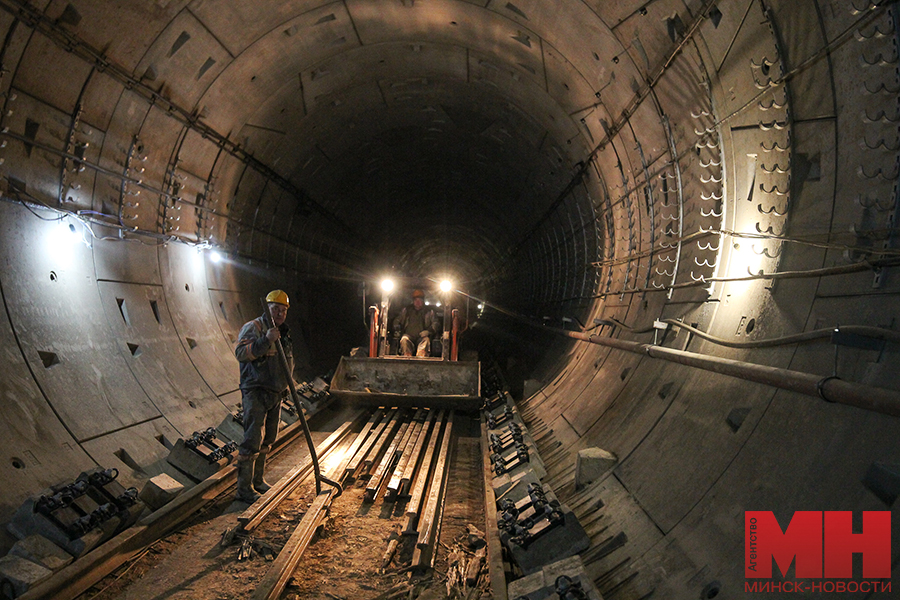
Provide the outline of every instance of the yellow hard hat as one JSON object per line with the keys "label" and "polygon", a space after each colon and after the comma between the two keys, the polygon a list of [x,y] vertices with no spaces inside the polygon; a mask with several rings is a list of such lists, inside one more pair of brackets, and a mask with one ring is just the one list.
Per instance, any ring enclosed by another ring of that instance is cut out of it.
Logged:
{"label": "yellow hard hat", "polygon": [[275,303],[283,305],[287,307],[290,306],[288,297],[285,291],[279,289],[270,292],[266,297],[266,301],[269,303]]}

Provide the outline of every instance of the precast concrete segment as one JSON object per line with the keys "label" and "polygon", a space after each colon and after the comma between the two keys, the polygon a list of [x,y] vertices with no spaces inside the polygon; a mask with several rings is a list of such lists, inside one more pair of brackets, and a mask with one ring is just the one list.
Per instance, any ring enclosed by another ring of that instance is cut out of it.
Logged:
{"label": "precast concrete segment", "polygon": [[85,233],[80,223],[64,220],[43,221],[20,206],[2,203],[0,207],[3,229],[0,258],[12,268],[2,272],[4,296],[16,335],[36,380],[64,424],[78,441],[161,417],[161,413],[138,384],[119,351],[103,310],[91,259],[91,250],[83,240]]}
{"label": "precast concrete segment", "polygon": [[206,267],[204,263],[208,258],[196,249],[182,244],[174,244],[159,249],[165,294],[175,327],[184,348],[193,364],[206,382],[219,395],[238,389],[238,364],[228,340],[222,335],[210,302],[206,279]]}
{"label": "precast concrete segment", "polygon": [[203,430],[223,419],[227,411],[194,367],[175,330],[161,287],[111,282],[98,282],[102,303],[119,350],[142,387],[158,409],[164,414],[182,437],[188,437],[195,431]]}
{"label": "precast concrete segment", "polygon": [[125,487],[135,487],[139,490],[154,476],[165,474],[189,487],[195,484],[190,477],[173,466],[167,461],[171,448],[183,435],[178,431],[165,419],[156,419],[151,421],[113,432],[94,438],[81,444],[84,449],[97,464],[105,468],[116,468],[119,473],[118,481]]}
{"label": "precast concrete segment", "polygon": [[0,477],[4,482],[4,490],[0,502],[0,520],[7,522],[26,498],[36,492],[71,478],[80,472],[96,466],[91,458],[77,443],[48,403],[32,376],[28,364],[22,355],[7,316],[6,306],[0,314],[0,374],[0,395],[2,399],[4,418],[0,419],[0,439],[3,445],[0,453]]}

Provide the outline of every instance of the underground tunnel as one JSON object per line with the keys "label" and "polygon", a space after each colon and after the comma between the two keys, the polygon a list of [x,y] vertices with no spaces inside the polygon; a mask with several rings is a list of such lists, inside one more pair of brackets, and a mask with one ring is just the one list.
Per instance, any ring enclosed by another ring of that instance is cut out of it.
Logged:
{"label": "underground tunnel", "polygon": [[[460,347],[498,365],[526,425],[540,430],[547,486],[603,509],[608,528],[590,541],[609,550],[587,568],[618,599],[781,597],[779,592],[747,594],[745,512],[772,511],[784,529],[798,511],[851,511],[859,535],[864,511],[895,514],[900,487],[900,322],[900,99],[900,10],[896,2],[861,0],[265,0],[47,1],[0,0],[2,122],[0,126],[0,319],[2,408],[0,520],[7,524],[27,499],[98,467],[116,469],[125,488],[172,470],[165,460],[174,441],[220,423],[241,400],[234,347],[240,327],[261,312],[259,298],[277,287],[289,293],[297,381],[327,375],[352,348],[367,345],[366,307],[380,299],[377,282],[387,274],[425,282],[451,277],[470,322]],[[596,448],[611,456],[608,469],[576,487],[578,453]],[[18,541],[4,526],[0,539],[3,554]],[[856,580],[869,556],[855,550]],[[891,575],[897,571],[897,542],[890,549]],[[839,597],[890,597],[862,591]],[[820,589],[805,597],[837,597]]]}

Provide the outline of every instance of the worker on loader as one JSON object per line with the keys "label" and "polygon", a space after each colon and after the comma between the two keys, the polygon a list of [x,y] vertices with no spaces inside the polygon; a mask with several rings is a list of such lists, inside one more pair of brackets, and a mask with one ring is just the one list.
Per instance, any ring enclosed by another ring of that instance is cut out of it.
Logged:
{"label": "worker on loader", "polygon": [[429,357],[432,336],[438,334],[439,324],[434,312],[430,307],[426,309],[424,302],[425,292],[420,289],[415,289],[412,294],[413,302],[404,308],[401,313],[394,321],[394,332],[401,334],[399,353],[404,356],[411,356],[415,353],[419,357]]}
{"label": "worker on loader", "polygon": [[266,456],[277,436],[280,420],[281,401],[288,388],[289,383],[278,358],[275,341],[281,339],[287,361],[289,374],[293,371],[292,347],[288,327],[285,323],[289,302],[287,294],[281,290],[274,290],[267,295],[266,299],[274,324],[269,321],[268,315],[264,315],[245,324],[240,332],[235,354],[240,364],[240,386],[242,397],[244,437],[239,447],[237,463],[237,483],[236,500],[251,503],[271,487],[264,480]]}

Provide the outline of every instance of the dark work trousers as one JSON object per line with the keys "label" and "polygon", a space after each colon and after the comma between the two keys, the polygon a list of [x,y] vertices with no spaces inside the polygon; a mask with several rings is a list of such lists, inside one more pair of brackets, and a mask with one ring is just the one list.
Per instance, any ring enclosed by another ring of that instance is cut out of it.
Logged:
{"label": "dark work trousers", "polygon": [[244,438],[239,447],[239,455],[250,456],[258,454],[261,450],[267,453],[277,437],[280,422],[281,394],[258,388],[242,390],[243,423]]}

